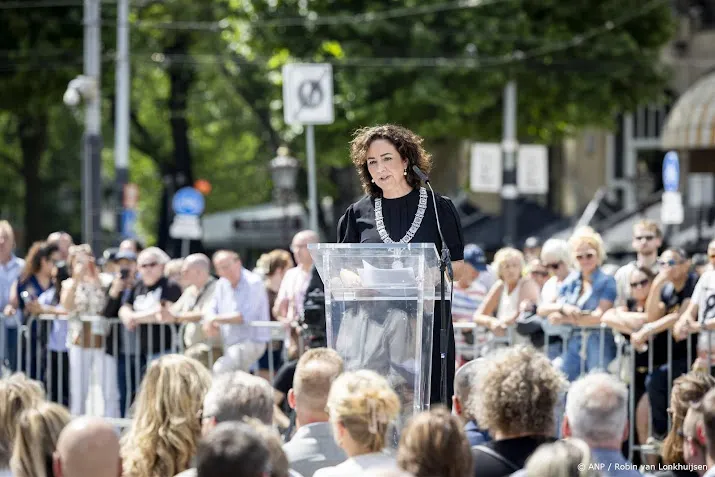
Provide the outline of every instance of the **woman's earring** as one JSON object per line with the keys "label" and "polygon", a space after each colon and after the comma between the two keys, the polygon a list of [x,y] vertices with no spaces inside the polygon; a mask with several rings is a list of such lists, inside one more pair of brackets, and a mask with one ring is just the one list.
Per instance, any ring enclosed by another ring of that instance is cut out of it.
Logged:
{"label": "woman's earring", "polygon": [[371,181],[374,185],[375,181],[373,178]]}
{"label": "woman's earring", "polygon": [[407,168],[405,168],[403,174],[405,177],[407,174]]}

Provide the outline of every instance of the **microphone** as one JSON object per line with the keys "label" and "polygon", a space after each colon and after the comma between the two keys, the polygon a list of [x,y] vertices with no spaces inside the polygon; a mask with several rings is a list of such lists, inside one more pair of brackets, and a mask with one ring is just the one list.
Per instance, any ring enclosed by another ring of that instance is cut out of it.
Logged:
{"label": "microphone", "polygon": [[450,253],[441,230],[440,219],[437,207],[435,194],[428,177],[417,165],[413,165],[412,169],[415,173],[429,188],[432,193],[432,200],[437,223],[438,231],[442,244],[440,260],[440,305],[441,312],[440,335],[440,399],[442,403],[446,405],[449,398],[448,394],[447,371],[448,341],[448,334],[449,318],[447,314],[445,272],[453,283],[453,271],[451,261]]}
{"label": "microphone", "polygon": [[441,249],[442,259],[446,264],[448,276],[452,282],[453,280],[453,271],[450,254],[441,229],[439,213],[437,208],[435,194],[430,182],[429,178],[417,165],[413,165],[412,169],[415,173],[429,188],[432,193],[432,199],[437,223],[438,231],[442,244],[442,251]]}

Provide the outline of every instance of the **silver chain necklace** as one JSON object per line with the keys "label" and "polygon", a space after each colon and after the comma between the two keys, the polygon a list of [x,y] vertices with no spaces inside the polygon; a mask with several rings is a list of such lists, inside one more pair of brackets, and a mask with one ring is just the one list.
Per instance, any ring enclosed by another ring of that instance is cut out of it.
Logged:
{"label": "silver chain necklace", "polygon": [[[411,241],[418,230],[424,217],[427,207],[427,193],[425,187],[420,187],[419,194],[420,195],[416,214],[411,226],[399,243],[408,243]],[[382,208],[382,202],[380,197],[375,199],[375,213],[376,227],[380,237],[384,243],[397,243],[392,240],[386,230],[383,217]]]}

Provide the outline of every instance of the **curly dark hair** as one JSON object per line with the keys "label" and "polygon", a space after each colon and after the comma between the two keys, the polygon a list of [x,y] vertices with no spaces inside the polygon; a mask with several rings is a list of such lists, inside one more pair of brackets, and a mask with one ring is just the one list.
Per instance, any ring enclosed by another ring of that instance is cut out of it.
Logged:
{"label": "curly dark hair", "polygon": [[370,146],[375,140],[382,139],[390,142],[395,148],[402,158],[408,161],[406,180],[411,187],[416,188],[422,183],[412,169],[412,165],[417,165],[425,174],[429,174],[432,166],[431,156],[422,146],[423,138],[406,128],[396,125],[386,124],[358,129],[354,134],[350,150],[351,159],[358,172],[363,189],[370,197],[380,197],[382,193],[381,189],[373,183],[367,165],[367,152]]}

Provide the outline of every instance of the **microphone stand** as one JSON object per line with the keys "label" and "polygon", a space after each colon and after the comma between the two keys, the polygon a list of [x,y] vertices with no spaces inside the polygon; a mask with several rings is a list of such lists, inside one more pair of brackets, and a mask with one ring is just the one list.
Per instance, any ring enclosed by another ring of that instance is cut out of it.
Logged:
{"label": "microphone stand", "polygon": [[441,252],[439,261],[440,275],[440,309],[441,313],[440,334],[440,362],[441,366],[440,381],[440,397],[443,404],[448,405],[448,395],[447,370],[448,348],[448,339],[449,317],[447,312],[446,297],[446,287],[445,274],[447,274],[452,282],[454,277],[450,253],[444,238],[441,228],[440,219],[437,207],[435,194],[428,177],[418,166],[414,165],[413,170],[418,176],[429,188],[432,193],[432,200],[437,222],[438,231],[442,244]]}

